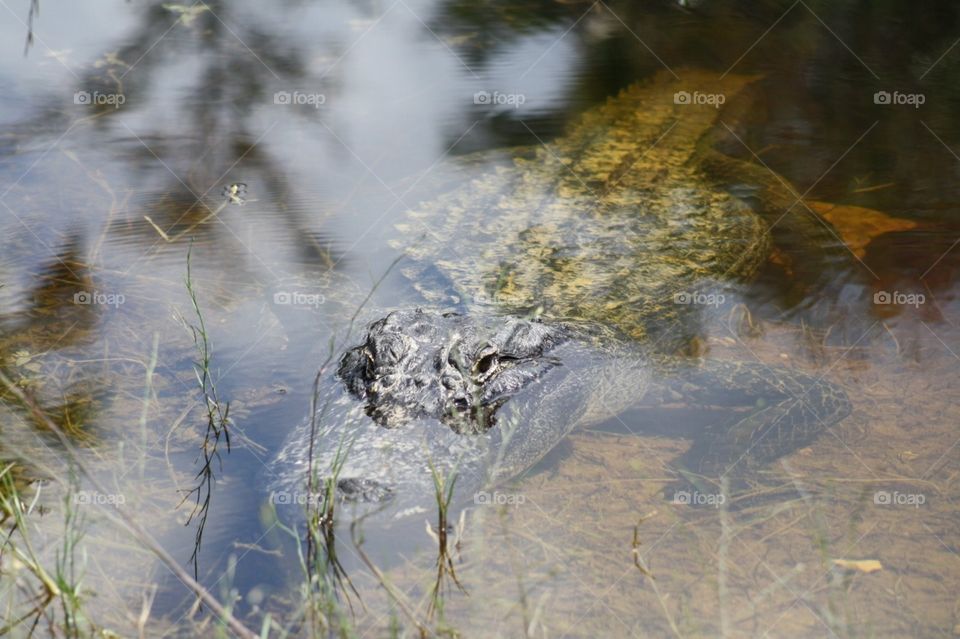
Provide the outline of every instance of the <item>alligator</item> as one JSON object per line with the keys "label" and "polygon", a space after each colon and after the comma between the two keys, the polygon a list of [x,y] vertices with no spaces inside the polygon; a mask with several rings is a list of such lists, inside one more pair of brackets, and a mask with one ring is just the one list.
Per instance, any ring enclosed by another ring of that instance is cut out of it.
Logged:
{"label": "alligator", "polygon": [[[799,197],[784,179],[765,168],[724,155],[717,148],[733,130],[722,117],[747,94],[755,78],[681,69],[678,80],[666,73],[635,85],[585,113],[557,140],[529,149],[514,149],[508,159],[419,203],[406,213],[391,244],[404,252],[402,272],[421,298],[419,308],[375,310],[361,342],[344,351],[337,366],[322,375],[314,436],[308,423],[295,430],[276,458],[273,491],[302,491],[309,466],[325,477],[335,467],[339,497],[365,513],[374,508],[391,520],[426,510],[435,499],[435,477],[456,473],[457,500],[524,474],[575,427],[628,417],[633,409],[672,403],[741,408],[729,424],[704,428],[675,466],[683,481],[746,473],[809,443],[851,411],[844,390],[820,377],[758,362],[715,361],[684,354],[684,347],[700,328],[702,307],[687,301],[708,291],[735,290],[747,283],[771,254],[773,230],[807,242],[812,254],[828,260],[843,252],[831,227],[805,210],[791,211]],[[725,111],[710,102],[684,96],[724,96]]]}

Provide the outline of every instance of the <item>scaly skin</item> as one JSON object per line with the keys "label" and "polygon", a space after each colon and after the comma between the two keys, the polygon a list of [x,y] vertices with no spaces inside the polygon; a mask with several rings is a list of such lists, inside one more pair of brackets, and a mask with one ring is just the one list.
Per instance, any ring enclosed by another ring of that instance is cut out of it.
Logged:
{"label": "scaly skin", "polygon": [[337,372],[322,379],[314,453],[309,453],[310,423],[295,429],[272,466],[280,471],[270,484],[274,493],[301,494],[310,465],[322,480],[339,465],[337,488],[342,498],[355,503],[354,515],[377,513],[387,523],[428,512],[433,494],[432,468],[443,476],[457,472],[456,495],[458,505],[483,488],[521,476],[576,427],[601,423],[617,415],[629,423],[632,410],[669,401],[752,408],[734,423],[695,434],[692,448],[679,462],[679,470],[690,479],[699,474],[715,480],[735,470],[748,471],[813,441],[823,429],[845,417],[851,408],[842,389],[799,372],[752,362],[712,362],[665,356],[620,339],[602,326],[565,324],[492,315],[461,316],[418,310],[395,311],[370,325],[363,341],[343,354]]}
{"label": "scaly skin", "polygon": [[[709,105],[676,105],[672,97],[677,89],[725,94],[730,101],[754,79],[731,75],[722,80],[702,72],[684,71],[682,84],[660,76],[646,84],[637,85],[584,114],[565,135],[546,146],[518,154],[511,167],[499,167],[459,189],[417,207],[399,228],[421,238],[397,241],[409,255],[442,271],[474,305],[493,302],[504,312],[522,313],[541,306],[545,317],[592,321],[614,326],[637,339],[658,338],[692,310],[674,303],[674,293],[696,291],[711,284],[743,282],[755,273],[771,251],[768,224],[744,203],[721,188],[711,174],[733,171],[730,160],[711,150],[720,111]],[[408,275],[421,282],[416,267]]]}

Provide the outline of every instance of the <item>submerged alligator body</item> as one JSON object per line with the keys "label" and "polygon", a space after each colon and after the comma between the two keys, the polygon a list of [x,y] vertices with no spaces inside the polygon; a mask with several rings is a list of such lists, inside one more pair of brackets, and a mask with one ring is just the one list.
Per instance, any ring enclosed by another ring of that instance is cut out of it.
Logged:
{"label": "submerged alligator body", "polygon": [[[372,503],[391,518],[425,510],[435,500],[433,474],[456,471],[458,496],[516,477],[528,470],[576,426],[605,421],[638,407],[683,401],[699,405],[724,404],[744,408],[731,423],[699,433],[678,468],[711,478],[763,464],[813,440],[819,432],[850,413],[844,391],[821,379],[759,363],[715,362],[677,356],[678,347],[699,331],[699,306],[683,303],[683,297],[747,282],[769,255],[773,220],[821,253],[833,239],[822,223],[803,216],[782,216],[796,198],[780,177],[715,151],[721,110],[674,100],[676,91],[723,93],[733,103],[753,79],[684,70],[680,82],[661,75],[584,114],[565,136],[542,148],[517,151],[513,158],[407,212],[396,243],[408,257],[402,270],[422,296],[424,309],[383,311],[323,382],[312,448],[309,424],[295,430],[278,456],[273,490],[303,491],[310,462],[322,478],[337,466],[341,498],[356,503]],[[728,188],[748,184],[756,198],[750,207]]]}
{"label": "submerged alligator body", "polygon": [[[483,489],[521,476],[576,427],[602,423],[630,410],[678,402],[746,409],[735,422],[697,434],[688,453],[676,462],[678,470],[716,480],[735,468],[739,476],[813,441],[819,433],[851,412],[846,394],[833,384],[796,371],[755,362],[731,362],[676,358],[654,353],[597,327],[500,316],[470,317],[419,310],[393,312],[369,326],[364,342],[345,352],[322,398],[313,464],[321,480],[337,465],[340,498],[360,505],[363,511],[384,510],[390,519],[426,513],[435,499],[434,471],[445,477],[455,472],[458,504]],[[273,490],[302,491],[310,464],[308,428],[300,427],[276,459],[284,474]]]}

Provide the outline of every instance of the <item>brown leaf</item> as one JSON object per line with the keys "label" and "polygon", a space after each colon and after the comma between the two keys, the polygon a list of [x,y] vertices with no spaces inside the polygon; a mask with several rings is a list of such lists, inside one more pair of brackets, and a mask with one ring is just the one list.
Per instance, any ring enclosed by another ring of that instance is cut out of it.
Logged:
{"label": "brown leaf", "polygon": [[882,570],[883,567],[879,560],[857,560],[833,559],[833,564],[838,567],[846,570],[857,571],[867,574]]}
{"label": "brown leaf", "polygon": [[815,201],[806,201],[807,205],[815,212],[833,225],[840,234],[842,239],[858,258],[863,258],[867,246],[875,237],[887,233],[912,229],[919,225],[915,221],[894,217],[873,209],[852,205],[835,204]]}

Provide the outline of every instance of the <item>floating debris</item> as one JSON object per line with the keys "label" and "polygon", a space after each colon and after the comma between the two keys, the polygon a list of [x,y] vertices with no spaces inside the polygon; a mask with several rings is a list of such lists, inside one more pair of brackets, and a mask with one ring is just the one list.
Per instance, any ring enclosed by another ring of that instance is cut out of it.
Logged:
{"label": "floating debris", "polygon": [[246,199],[247,191],[247,184],[243,183],[233,183],[224,187],[222,194],[231,203],[239,206],[245,204],[248,200]]}

